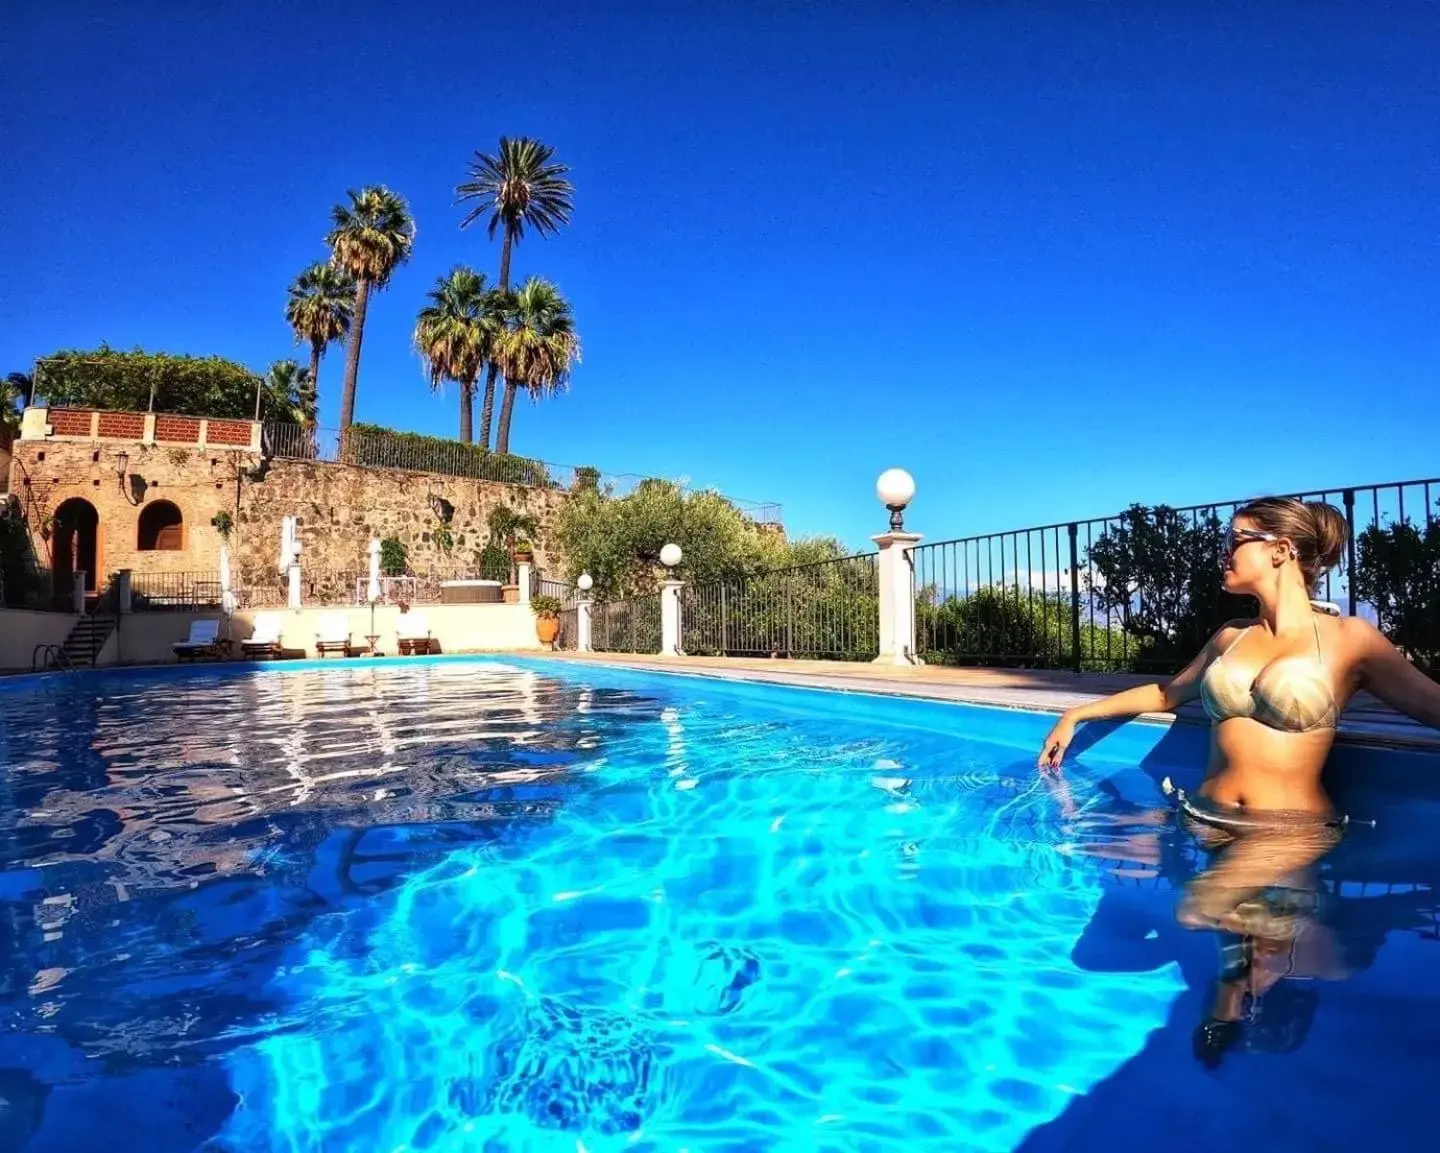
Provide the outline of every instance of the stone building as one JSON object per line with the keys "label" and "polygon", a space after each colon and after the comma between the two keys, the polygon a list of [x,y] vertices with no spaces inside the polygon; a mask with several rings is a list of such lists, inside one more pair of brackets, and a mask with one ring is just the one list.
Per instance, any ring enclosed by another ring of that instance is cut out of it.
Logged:
{"label": "stone building", "polygon": [[447,475],[310,460],[267,458],[261,451],[261,425],[249,422],[142,414],[32,408],[25,412],[20,436],[10,448],[9,488],[27,519],[36,566],[53,571],[57,589],[69,587],[72,572],[84,570],[89,591],[103,587],[109,575],[124,568],[138,574],[217,574],[222,538],[214,523],[221,512],[229,515],[233,527],[230,540],[236,583],[275,581],[284,516],[296,516],[306,573],[356,574],[366,570],[369,538],[395,537],[405,546],[410,567],[418,573],[474,574],[487,538],[487,517],[498,504],[535,517],[541,527],[534,541],[538,571],[561,580],[565,573],[553,526],[569,491],[554,487],[530,487]]}

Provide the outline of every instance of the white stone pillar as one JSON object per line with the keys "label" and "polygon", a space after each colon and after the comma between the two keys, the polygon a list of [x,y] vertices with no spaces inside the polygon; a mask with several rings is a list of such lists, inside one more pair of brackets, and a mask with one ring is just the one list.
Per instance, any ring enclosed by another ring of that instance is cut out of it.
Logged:
{"label": "white stone pillar", "polygon": [[879,592],[879,654],[873,663],[900,666],[914,666],[924,664],[916,655],[915,616],[915,591],[913,565],[913,549],[923,536],[905,532],[888,532],[872,538],[879,550],[877,558]]}
{"label": "white stone pillar", "polygon": [[531,574],[532,566],[530,562],[517,562],[518,604],[523,605],[529,605],[531,601]]}
{"label": "white stone pillar", "polygon": [[661,583],[660,597],[662,640],[659,655],[663,657],[677,657],[681,655],[680,641],[681,627],[681,617],[679,592],[685,582],[671,579]]}
{"label": "white stone pillar", "polygon": [[587,597],[577,602],[576,609],[577,628],[576,651],[582,653],[588,653],[593,651],[592,631],[592,603]]}
{"label": "white stone pillar", "polygon": [[133,609],[132,571],[128,569],[118,571],[116,582],[118,612],[122,614],[131,614]]}
{"label": "white stone pillar", "polygon": [[86,573],[83,569],[72,573],[72,611],[78,614],[84,614],[86,606]]}
{"label": "white stone pillar", "polygon": [[48,417],[49,411],[48,407],[30,407],[25,410],[21,417],[20,440],[46,440],[50,434]]}

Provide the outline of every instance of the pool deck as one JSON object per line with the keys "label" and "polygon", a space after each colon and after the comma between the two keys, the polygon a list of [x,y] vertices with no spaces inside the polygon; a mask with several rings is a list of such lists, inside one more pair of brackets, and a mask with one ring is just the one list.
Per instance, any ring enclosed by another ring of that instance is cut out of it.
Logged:
{"label": "pool deck", "polygon": [[[1154,679],[1132,674],[1075,673],[1066,671],[963,668],[943,666],[899,667],[857,662],[689,657],[667,658],[623,654],[558,652],[545,655],[567,661],[776,684],[998,706],[1039,711],[1057,712]],[[1414,723],[1363,692],[1354,698],[1341,718],[1340,740],[1348,742],[1417,748],[1440,753],[1440,732]],[[1151,719],[1205,725],[1208,720],[1197,702],[1174,714],[1157,714]]]}

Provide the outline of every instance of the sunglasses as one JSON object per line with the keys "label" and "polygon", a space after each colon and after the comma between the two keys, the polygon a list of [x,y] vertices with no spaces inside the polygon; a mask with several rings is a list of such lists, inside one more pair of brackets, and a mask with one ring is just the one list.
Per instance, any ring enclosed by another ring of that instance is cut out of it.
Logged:
{"label": "sunglasses", "polygon": [[1254,542],[1262,542],[1273,543],[1288,539],[1277,534],[1252,530],[1230,528],[1227,533],[1225,544],[1225,557],[1229,557],[1243,544]]}

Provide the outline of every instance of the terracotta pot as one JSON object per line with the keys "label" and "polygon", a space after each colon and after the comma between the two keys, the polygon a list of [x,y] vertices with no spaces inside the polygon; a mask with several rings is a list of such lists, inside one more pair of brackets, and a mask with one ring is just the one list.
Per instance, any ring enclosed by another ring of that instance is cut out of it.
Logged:
{"label": "terracotta pot", "polygon": [[560,630],[560,623],[558,617],[546,614],[538,616],[536,622],[537,637],[542,644],[552,647],[558,635]]}
{"label": "terracotta pot", "polygon": [[513,559],[516,564],[533,564],[534,558],[533,552],[529,551],[520,551],[518,550],[513,553]]}
{"label": "terracotta pot", "polygon": [[519,585],[503,585],[502,589],[503,603],[508,604],[519,604]]}

